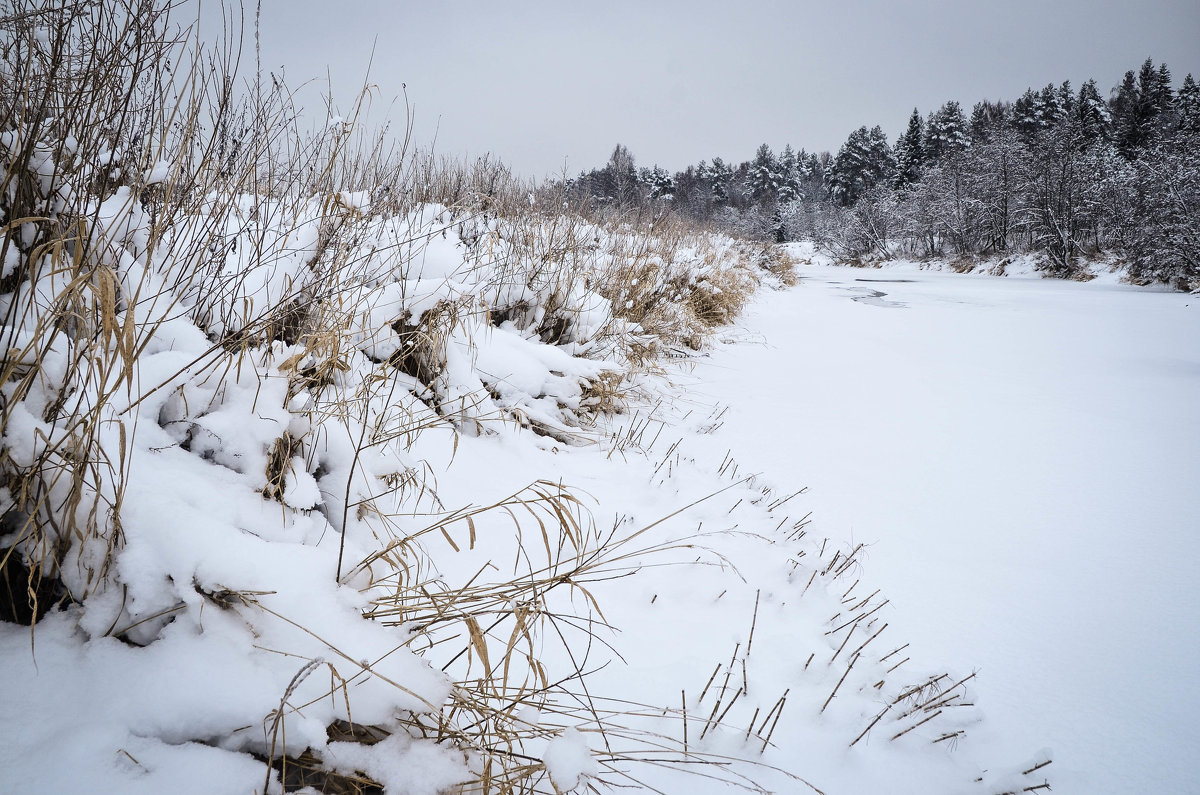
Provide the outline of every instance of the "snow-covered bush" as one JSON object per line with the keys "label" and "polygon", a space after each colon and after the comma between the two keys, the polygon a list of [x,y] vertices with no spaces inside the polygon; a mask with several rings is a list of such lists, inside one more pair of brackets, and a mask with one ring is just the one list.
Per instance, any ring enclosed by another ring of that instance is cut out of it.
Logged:
{"label": "snow-covered bush", "polygon": [[[548,678],[573,682],[586,670],[546,671],[537,658],[538,632],[579,608],[556,595],[581,591],[575,578],[608,560],[582,501],[562,484],[541,483],[485,508],[446,509],[425,456],[454,450],[454,437],[520,425],[559,443],[580,443],[598,412],[618,408],[623,384],[657,353],[683,343],[697,348],[710,326],[731,319],[766,270],[733,241],[649,227],[600,225],[534,203],[517,211],[511,183],[464,178],[469,172],[355,140],[354,117],[305,133],[281,84],[237,93],[232,55],[196,50],[157,0],[105,3],[26,1],[13,6],[0,41],[0,169],[0,325],[5,351],[0,379],[0,549],[2,622],[34,626],[32,654],[65,689],[93,680],[129,697],[120,706],[73,691],[83,718],[56,739],[71,756],[62,769],[109,770],[97,789],[119,788],[135,773],[149,790],[200,780],[205,791],[281,791],[331,780],[373,782],[401,791],[435,792],[464,781],[504,782],[547,791],[546,764],[575,752],[570,735],[513,717],[521,705],[553,712]],[[424,541],[433,535],[470,549],[476,530],[513,518],[539,529],[546,553],[497,586],[448,593]],[[488,660],[487,623],[497,616],[518,624],[503,661]],[[508,753],[523,737],[555,743],[545,763]],[[4,649],[17,648],[17,633],[0,622]],[[550,778],[570,780],[565,762]]]}

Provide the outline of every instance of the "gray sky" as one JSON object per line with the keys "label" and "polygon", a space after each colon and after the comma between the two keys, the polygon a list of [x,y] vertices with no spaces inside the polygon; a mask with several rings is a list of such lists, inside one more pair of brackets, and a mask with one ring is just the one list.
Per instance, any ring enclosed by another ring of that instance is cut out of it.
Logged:
{"label": "gray sky", "polygon": [[[880,124],[894,141],[915,105],[924,113],[953,98],[969,106],[981,98],[1014,100],[1025,88],[1070,79],[1074,87],[1094,76],[1103,94],[1149,56],[1170,66],[1177,86],[1189,71],[1200,78],[1200,2],[1196,0],[1007,0],[993,3],[886,0],[632,2],[373,0],[262,0],[261,42],[264,71],[285,66],[289,84],[321,78],[304,98],[312,116],[323,117],[326,66],[332,77],[335,100],[346,107],[363,82],[372,46],[376,49],[369,75],[384,103],[402,95],[402,83],[415,112],[416,139],[448,155],[494,153],[522,174],[540,177],[567,169],[570,174],[603,164],[617,141],[629,147],[640,165],[659,164],[673,171],[716,155],[735,162],[751,158],[758,144],[835,151],[854,128]],[[403,120],[403,104],[389,114]],[[255,0],[245,0],[252,17]]]}

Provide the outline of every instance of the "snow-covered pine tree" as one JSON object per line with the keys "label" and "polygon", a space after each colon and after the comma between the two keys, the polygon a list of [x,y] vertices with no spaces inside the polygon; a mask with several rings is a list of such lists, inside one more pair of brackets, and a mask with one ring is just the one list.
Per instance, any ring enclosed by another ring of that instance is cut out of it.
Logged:
{"label": "snow-covered pine tree", "polygon": [[959,103],[952,99],[930,116],[925,132],[924,145],[926,162],[933,164],[946,157],[962,152],[969,144],[965,118]]}
{"label": "snow-covered pine tree", "polygon": [[972,145],[986,143],[992,140],[996,132],[1007,120],[1010,113],[1010,106],[1002,102],[993,103],[987,100],[983,100],[974,105],[968,127],[968,137]]}
{"label": "snow-covered pine tree", "polygon": [[1060,115],[1057,120],[1060,121],[1070,116],[1076,112],[1076,98],[1069,80],[1065,80],[1057,89],[1057,94],[1056,105]]}
{"label": "snow-covered pine tree", "polygon": [[719,157],[714,157],[708,171],[708,177],[711,187],[712,202],[716,205],[723,205],[729,203],[729,187],[733,179],[733,169]]}
{"label": "snow-covered pine tree", "polygon": [[745,180],[745,187],[752,200],[762,205],[772,204],[776,201],[778,194],[778,187],[781,181],[780,166],[778,161],[768,145],[764,142],[757,150],[754,160],[750,163]]}
{"label": "snow-covered pine tree", "polygon": [[897,188],[903,188],[919,181],[925,164],[924,147],[924,124],[919,110],[915,107],[909,119],[906,131],[899,137],[894,151],[897,163],[897,168],[895,184]]}
{"label": "snow-covered pine tree", "polygon": [[1112,134],[1112,119],[1110,109],[1098,91],[1095,80],[1090,79],[1081,86],[1076,105],[1076,113],[1079,120],[1081,133],[1086,141],[1091,142],[1098,140],[1109,140]]}
{"label": "snow-covered pine tree", "polygon": [[656,164],[652,169],[642,169],[639,173],[640,180],[647,188],[651,198],[660,199],[672,199],[675,189],[675,182],[670,173]]}
{"label": "snow-covered pine tree", "polygon": [[1174,106],[1174,95],[1171,87],[1172,83],[1172,75],[1166,63],[1161,63],[1156,71],[1156,78],[1153,84],[1152,95],[1153,103],[1158,115],[1169,112]]}
{"label": "snow-covered pine tree", "polygon": [[1138,116],[1139,92],[1136,73],[1131,70],[1126,72],[1119,86],[1115,88],[1110,101],[1110,109],[1115,143],[1126,157],[1131,157],[1135,148],[1140,144]]}
{"label": "snow-covered pine tree", "polygon": [[786,144],[778,159],[780,181],[777,190],[779,203],[784,204],[804,197],[800,185],[801,178],[798,158],[790,144]]}
{"label": "snow-covered pine tree", "polygon": [[896,171],[896,162],[894,154],[881,127],[877,126],[869,130],[864,126],[852,132],[835,157],[828,172],[829,187],[832,198],[844,206],[852,206],[862,193],[878,183],[893,179]]}
{"label": "snow-covered pine tree", "polygon": [[1041,115],[1038,96],[1031,88],[1027,88],[1020,98],[1015,101],[1013,105],[1011,120],[1013,126],[1025,140],[1031,139],[1044,129],[1044,121]]}
{"label": "snow-covered pine tree", "polygon": [[1190,72],[1185,78],[1178,94],[1176,104],[1179,129],[1186,132],[1200,132],[1200,89]]}
{"label": "snow-covered pine tree", "polygon": [[1135,75],[1133,71],[1127,72],[1113,99],[1111,107],[1117,144],[1123,154],[1132,159],[1137,156],[1139,149],[1146,147],[1171,125],[1173,100],[1170,71],[1164,63],[1156,69],[1151,58],[1147,58]]}
{"label": "snow-covered pine tree", "polygon": [[[1062,88],[1055,87],[1052,83],[1047,85],[1037,93],[1034,108],[1034,114],[1038,121],[1038,131],[1045,131],[1056,127],[1069,115],[1070,107],[1073,103],[1073,97],[1070,93],[1069,83],[1064,83]],[[1066,102],[1066,97],[1070,97],[1070,102]]]}

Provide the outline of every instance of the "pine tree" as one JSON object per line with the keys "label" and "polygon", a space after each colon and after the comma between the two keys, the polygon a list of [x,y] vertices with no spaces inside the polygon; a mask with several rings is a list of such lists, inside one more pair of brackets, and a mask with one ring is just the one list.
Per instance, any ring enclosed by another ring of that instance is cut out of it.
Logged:
{"label": "pine tree", "polygon": [[1174,116],[1173,110],[1174,100],[1169,69],[1164,63],[1156,69],[1151,58],[1147,58],[1136,74],[1132,71],[1127,72],[1121,84],[1116,90],[1110,106],[1112,114],[1115,141],[1124,155],[1131,159],[1137,156],[1139,150],[1148,146],[1164,131],[1172,127]]}
{"label": "pine tree", "polygon": [[733,170],[720,157],[714,157],[708,171],[708,177],[711,187],[712,202],[717,205],[723,205],[729,203],[729,187],[733,179]]}
{"label": "pine tree", "polygon": [[781,180],[779,164],[767,143],[763,143],[758,149],[754,159],[749,166],[745,182],[745,186],[750,195],[751,199],[761,204],[768,204],[774,202],[777,197],[778,186]]}
{"label": "pine tree", "polygon": [[1140,101],[1140,94],[1135,72],[1131,70],[1126,72],[1121,83],[1115,90],[1110,104],[1110,108],[1115,142],[1121,151],[1128,157],[1132,157],[1135,150],[1140,143],[1140,127],[1138,119],[1138,108]]}
{"label": "pine tree", "polygon": [[972,145],[990,142],[998,131],[1007,120],[1010,112],[1009,106],[1001,102],[994,103],[984,100],[974,105],[968,127],[968,136]]}
{"label": "pine tree", "polygon": [[1171,75],[1165,63],[1155,69],[1152,60],[1148,58],[1143,64],[1138,73],[1138,103],[1137,107],[1139,124],[1143,127],[1144,138],[1148,139],[1154,135],[1156,123],[1162,116],[1170,111],[1173,103],[1173,96],[1171,88]]}
{"label": "pine tree", "polygon": [[852,132],[834,160],[828,174],[830,191],[833,198],[844,206],[853,205],[861,194],[876,184],[894,179],[896,163],[894,154],[881,127],[877,126],[869,130],[864,126]]}
{"label": "pine tree", "polygon": [[1159,114],[1168,113],[1174,104],[1173,92],[1171,88],[1172,78],[1170,71],[1166,63],[1161,63],[1158,69],[1154,89],[1154,103]]}
{"label": "pine tree", "polygon": [[951,100],[935,113],[931,115],[926,127],[924,141],[924,155],[927,162],[933,164],[949,156],[960,153],[969,145],[964,115],[958,102]]}
{"label": "pine tree", "polygon": [[1031,139],[1044,129],[1043,119],[1039,107],[1039,97],[1033,92],[1031,88],[1027,88],[1023,95],[1013,104],[1013,111],[1011,119],[1013,127],[1018,131],[1025,140]]}
{"label": "pine tree", "polygon": [[1062,86],[1057,88],[1052,84],[1045,86],[1037,95],[1034,105],[1034,116],[1037,121],[1037,131],[1042,132],[1055,128],[1068,117],[1074,104],[1074,98],[1070,92],[1069,82],[1065,82]]}
{"label": "pine tree", "polygon": [[675,181],[665,169],[656,165],[651,169],[642,169],[639,173],[640,181],[647,186],[651,198],[672,199],[675,189]]}
{"label": "pine tree", "polygon": [[1200,89],[1190,73],[1185,78],[1177,97],[1178,128],[1186,132],[1200,132]]}
{"label": "pine tree", "polygon": [[1059,86],[1058,90],[1057,105],[1060,109],[1061,114],[1060,121],[1072,115],[1076,112],[1076,99],[1068,79]]}
{"label": "pine tree", "polygon": [[801,179],[799,161],[797,155],[788,143],[779,157],[780,182],[778,188],[778,198],[781,204],[803,198],[803,192],[800,186]]}
{"label": "pine tree", "polygon": [[914,108],[906,130],[897,141],[895,152],[897,167],[895,184],[897,188],[903,188],[919,181],[925,164],[924,147],[924,124],[918,109]]}
{"label": "pine tree", "polygon": [[1101,96],[1094,80],[1089,80],[1081,86],[1076,105],[1076,113],[1079,120],[1081,133],[1086,141],[1107,140],[1112,136],[1112,121],[1110,109]]}

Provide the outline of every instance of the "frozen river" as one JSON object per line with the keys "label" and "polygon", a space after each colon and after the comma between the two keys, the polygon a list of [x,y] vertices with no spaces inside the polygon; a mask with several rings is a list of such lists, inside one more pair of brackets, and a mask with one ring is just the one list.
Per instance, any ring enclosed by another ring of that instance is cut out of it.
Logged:
{"label": "frozen river", "polygon": [[731,407],[724,421],[747,463],[779,482],[806,484],[820,533],[873,545],[862,574],[893,600],[893,626],[927,657],[979,674],[979,701],[986,717],[973,739],[1016,759],[1050,748],[1055,792],[1195,792],[1195,749],[1200,746],[1200,498],[1200,297],[1108,284],[813,266],[803,268],[800,286],[762,297],[739,323],[763,342],[728,346],[698,367],[698,380],[709,396]]}

